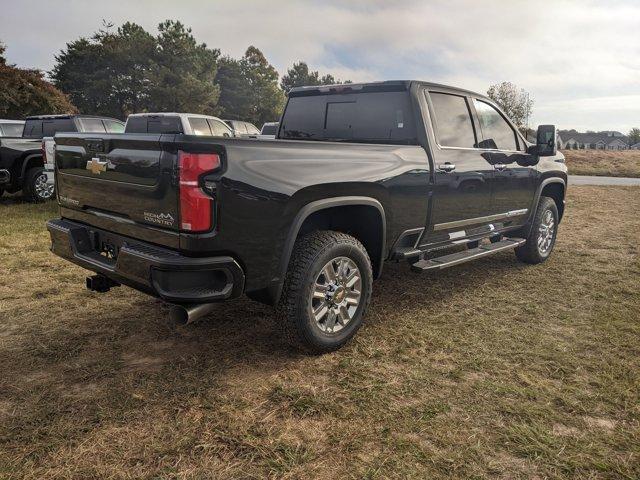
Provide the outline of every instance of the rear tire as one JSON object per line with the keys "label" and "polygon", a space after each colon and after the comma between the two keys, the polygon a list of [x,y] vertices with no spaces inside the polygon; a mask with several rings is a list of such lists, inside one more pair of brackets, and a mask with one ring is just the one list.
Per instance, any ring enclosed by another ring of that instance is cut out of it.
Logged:
{"label": "rear tire", "polygon": [[365,248],[357,239],[344,233],[333,231],[316,231],[299,238],[295,244],[285,279],[283,290],[277,308],[277,318],[286,340],[294,347],[310,353],[319,354],[337,350],[349,341],[360,327],[371,298],[373,274],[370,260]]}
{"label": "rear tire", "polygon": [[556,241],[559,216],[556,204],[552,198],[541,196],[538,205],[526,243],[515,249],[515,253],[518,259],[529,264],[538,264],[543,262],[550,256]]}
{"label": "rear tire", "polygon": [[26,172],[25,179],[23,186],[23,195],[30,201],[36,203],[41,203],[49,200],[53,197],[54,191],[53,186],[47,185],[47,177],[43,167],[35,167],[30,169]]}

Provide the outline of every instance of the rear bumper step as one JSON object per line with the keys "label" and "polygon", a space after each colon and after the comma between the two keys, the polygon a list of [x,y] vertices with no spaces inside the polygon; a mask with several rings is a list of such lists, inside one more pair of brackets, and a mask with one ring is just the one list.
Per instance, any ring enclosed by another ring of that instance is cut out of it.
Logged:
{"label": "rear bumper step", "polygon": [[513,238],[508,238],[498,242],[480,246],[472,249],[443,256],[430,259],[423,259],[411,265],[412,270],[418,272],[434,270],[439,270],[480,258],[498,253],[499,252],[517,247],[525,243],[527,239]]}
{"label": "rear bumper step", "polygon": [[52,244],[50,249],[53,253],[78,265],[106,277],[115,283],[125,285],[174,303],[205,303],[228,299],[241,295],[244,289],[245,276],[239,264],[230,256],[202,257],[187,257],[177,252],[65,219],[56,219],[47,222]]}

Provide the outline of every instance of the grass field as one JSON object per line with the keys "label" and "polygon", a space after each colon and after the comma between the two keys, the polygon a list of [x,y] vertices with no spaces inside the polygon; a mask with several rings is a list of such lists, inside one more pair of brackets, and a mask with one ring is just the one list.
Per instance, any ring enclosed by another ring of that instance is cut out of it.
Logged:
{"label": "grass field", "polygon": [[245,299],[224,303],[206,320],[183,328],[169,325],[165,305],[124,287],[100,296],[83,290],[85,272],[50,255],[43,221],[55,215],[55,207],[24,204],[2,198],[0,211],[0,478],[365,478],[640,479],[640,188],[576,187],[569,192],[567,212],[553,257],[540,267],[517,263],[512,252],[451,269],[434,276],[412,274],[406,264],[388,264],[375,292],[367,323],[353,342],[340,352],[320,357],[300,356],[280,343],[270,309]]}
{"label": "grass field", "polygon": [[569,173],[575,175],[590,175],[605,176],[628,177],[640,177],[640,150],[616,151],[592,150],[563,150],[562,152],[565,156],[567,165],[569,169]]}

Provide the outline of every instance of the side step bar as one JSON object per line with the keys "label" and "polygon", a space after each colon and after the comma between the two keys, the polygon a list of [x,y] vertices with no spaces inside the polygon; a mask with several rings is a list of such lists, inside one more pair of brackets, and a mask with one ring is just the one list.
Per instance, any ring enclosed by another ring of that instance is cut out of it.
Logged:
{"label": "side step bar", "polygon": [[525,243],[527,239],[512,238],[508,238],[498,242],[480,246],[472,249],[443,256],[430,259],[423,259],[411,265],[412,270],[418,272],[435,270],[439,270],[487,256],[506,250],[515,248]]}

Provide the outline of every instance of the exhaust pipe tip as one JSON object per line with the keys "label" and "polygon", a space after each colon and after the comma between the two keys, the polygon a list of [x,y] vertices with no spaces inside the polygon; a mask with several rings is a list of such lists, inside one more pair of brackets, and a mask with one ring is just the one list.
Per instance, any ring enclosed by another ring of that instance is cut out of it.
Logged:
{"label": "exhaust pipe tip", "polygon": [[186,325],[189,321],[189,315],[187,310],[184,306],[180,305],[172,305],[169,314],[170,321],[176,324],[181,325]]}
{"label": "exhaust pipe tip", "polygon": [[216,308],[216,303],[205,303],[203,304],[193,304],[185,305],[173,304],[169,313],[170,320],[176,324],[181,325],[187,325],[205,316]]}

